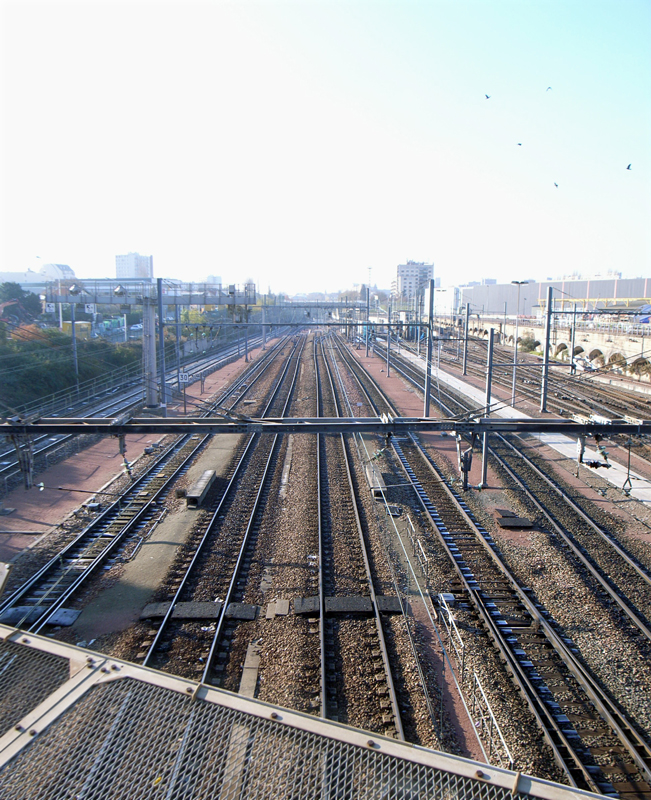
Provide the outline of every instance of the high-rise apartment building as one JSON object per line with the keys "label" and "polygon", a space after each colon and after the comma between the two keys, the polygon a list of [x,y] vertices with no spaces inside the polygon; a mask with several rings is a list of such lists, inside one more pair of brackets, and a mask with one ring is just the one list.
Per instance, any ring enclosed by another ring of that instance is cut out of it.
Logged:
{"label": "high-rise apartment building", "polygon": [[153,279],[153,256],[145,256],[131,252],[126,255],[118,255],[115,257],[116,261],[116,278],[119,279]]}
{"label": "high-rise apartment building", "polygon": [[405,264],[398,265],[394,292],[396,296],[402,300],[410,300],[417,296],[422,296],[429,282],[433,277],[433,264],[429,264],[422,262],[409,261]]}

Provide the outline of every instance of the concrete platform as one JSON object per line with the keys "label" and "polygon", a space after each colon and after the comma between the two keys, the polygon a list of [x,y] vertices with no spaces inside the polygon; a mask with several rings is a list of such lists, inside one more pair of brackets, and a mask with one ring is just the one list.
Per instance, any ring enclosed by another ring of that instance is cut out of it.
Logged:
{"label": "concrete platform", "polygon": [[[124,565],[122,573],[116,583],[93,600],[85,607],[73,628],[80,640],[86,640],[106,634],[124,630],[138,620],[143,610],[165,577],[175,557],[178,548],[186,539],[191,526],[196,518],[197,510],[187,509],[184,503],[179,503],[179,507],[165,518],[143,544],[135,558]],[[187,472],[188,483],[196,480],[208,466],[218,472],[226,469],[230,461],[233,449],[239,440],[239,435],[215,436]]]}
{"label": "concrete platform", "polygon": [[[433,366],[432,371],[432,385],[439,381],[472,401],[478,409],[485,405],[485,392],[475,387],[471,384]],[[576,459],[576,440],[561,434],[539,434],[536,438],[569,459]],[[630,477],[631,485],[630,496],[651,505],[651,483],[647,479],[631,470]],[[600,472],[601,477],[618,488],[622,488],[627,478],[627,468],[611,460],[611,468]],[[506,403],[505,406],[494,411],[493,416],[515,419],[532,419],[532,417]],[[404,350],[400,354],[424,372],[424,361]],[[601,456],[595,449],[586,448],[584,460],[602,461]]]}

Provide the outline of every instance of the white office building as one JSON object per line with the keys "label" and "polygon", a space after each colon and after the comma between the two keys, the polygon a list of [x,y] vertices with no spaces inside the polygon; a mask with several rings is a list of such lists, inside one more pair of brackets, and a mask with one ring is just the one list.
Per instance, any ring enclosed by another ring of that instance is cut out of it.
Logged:
{"label": "white office building", "polygon": [[131,252],[126,255],[116,255],[116,279],[153,279],[153,256],[145,256]]}
{"label": "white office building", "polygon": [[398,265],[394,293],[396,297],[404,301],[408,301],[418,296],[422,296],[431,279],[433,278],[433,271],[434,265],[425,263],[408,260],[406,264]]}

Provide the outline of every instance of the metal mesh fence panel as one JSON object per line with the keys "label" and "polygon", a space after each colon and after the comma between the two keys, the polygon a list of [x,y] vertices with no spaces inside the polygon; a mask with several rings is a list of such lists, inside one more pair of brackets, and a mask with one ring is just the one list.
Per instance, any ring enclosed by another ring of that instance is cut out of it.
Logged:
{"label": "metal mesh fence panel", "polygon": [[65,658],[43,652],[35,651],[10,641],[0,641],[0,736],[4,734],[36,707],[69,678],[69,661]]}
{"label": "metal mesh fence panel", "polygon": [[509,790],[306,731],[199,700],[164,688],[127,678],[95,686],[12,760],[0,774],[0,796],[5,800],[65,800],[149,799],[166,800],[261,800],[281,798],[307,800],[311,798],[378,800],[500,800],[513,797]]}

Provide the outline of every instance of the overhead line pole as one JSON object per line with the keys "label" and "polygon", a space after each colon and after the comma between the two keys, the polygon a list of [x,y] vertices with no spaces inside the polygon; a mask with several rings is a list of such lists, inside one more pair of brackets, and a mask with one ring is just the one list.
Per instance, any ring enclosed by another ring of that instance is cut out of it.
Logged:
{"label": "overhead line pole", "polygon": [[512,388],[512,401],[511,405],[515,408],[516,398],[516,374],[518,351],[519,323],[519,312],[520,290],[521,285],[528,282],[526,281],[512,281],[512,283],[517,285],[517,297],[516,316],[515,341],[513,371]]}
{"label": "overhead line pole", "polygon": [[75,309],[76,303],[72,302],[70,305],[71,313],[71,327],[72,349],[76,389],[77,393],[79,393],[79,379],[78,360],[76,338],[76,330]]}
{"label": "overhead line pole", "polygon": [[369,338],[370,316],[370,290],[367,286],[366,295],[366,334],[365,338],[366,350],[366,358],[370,357],[369,356]]}
{"label": "overhead line pole", "polygon": [[177,390],[180,389],[180,336],[179,313],[179,308],[178,304],[175,304],[175,312],[176,334],[176,360],[177,382]]}
{"label": "overhead line pole", "polygon": [[470,313],[470,303],[467,303],[466,305],[465,324],[464,339],[463,360],[463,364],[462,373],[465,377],[467,374],[467,366],[468,344],[469,321]]}
{"label": "overhead line pole", "polygon": [[576,315],[577,305],[575,302],[573,305],[573,320],[572,324],[571,347],[570,374],[575,375],[576,371],[575,356],[576,326]]}
{"label": "overhead line pole", "polygon": [[388,305],[387,328],[387,342],[386,361],[386,365],[387,377],[390,377],[390,348],[391,344],[390,339],[391,332],[390,328],[391,322],[391,304],[389,301]]}
{"label": "overhead line pole", "polygon": [[[487,361],[486,390],[486,402],[485,417],[490,417],[491,392],[494,340],[494,328],[490,328],[489,335]],[[481,480],[478,488],[482,489],[487,487],[488,448],[488,433],[483,433],[482,460],[482,467]]]}
{"label": "overhead line pole", "polygon": [[427,347],[426,366],[424,408],[424,417],[429,417],[430,413],[431,370],[432,363],[432,325],[434,306],[434,278],[430,279],[429,296],[429,309],[427,331]]}
{"label": "overhead line pole", "polygon": [[548,384],[549,360],[549,352],[551,333],[552,309],[552,286],[548,286],[547,295],[545,334],[542,376],[541,381],[541,395],[540,410],[543,414],[547,411],[546,404],[547,400]]}
{"label": "overhead line pole", "polygon": [[164,416],[166,416],[166,388],[165,377],[166,373],[165,362],[164,335],[164,322],[163,311],[162,288],[162,279],[158,277],[157,282],[159,329],[159,362],[160,384],[160,403]]}

